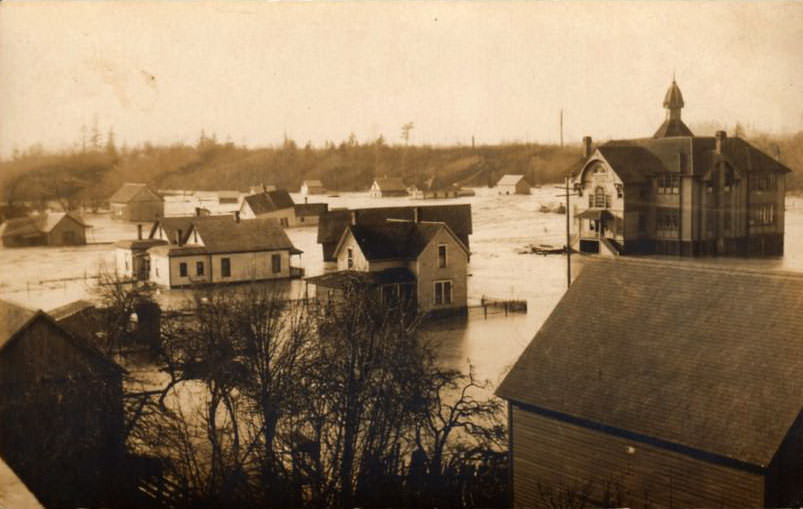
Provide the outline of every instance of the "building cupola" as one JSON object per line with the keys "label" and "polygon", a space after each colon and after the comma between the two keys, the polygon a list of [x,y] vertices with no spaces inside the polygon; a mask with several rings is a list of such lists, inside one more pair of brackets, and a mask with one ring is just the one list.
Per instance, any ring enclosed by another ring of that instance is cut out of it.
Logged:
{"label": "building cupola", "polygon": [[679,136],[694,136],[689,128],[685,125],[681,119],[681,111],[684,106],[684,100],[681,92],[673,76],[672,82],[665,95],[663,105],[667,112],[665,120],[654,135],[654,138],[659,138]]}

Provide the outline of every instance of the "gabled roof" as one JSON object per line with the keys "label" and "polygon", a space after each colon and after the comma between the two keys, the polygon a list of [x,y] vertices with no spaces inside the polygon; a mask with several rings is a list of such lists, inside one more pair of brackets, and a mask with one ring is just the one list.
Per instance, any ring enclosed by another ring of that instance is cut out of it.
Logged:
{"label": "gabled roof", "polygon": [[406,191],[406,187],[404,184],[402,179],[398,177],[384,177],[375,179],[375,182],[381,191],[386,192],[391,191]]}
{"label": "gabled roof", "polygon": [[[597,150],[625,184],[643,182],[655,175],[663,173],[680,173],[685,171],[694,176],[704,176],[713,168],[716,161],[723,160],[729,163],[743,174],[761,171],[787,173],[791,170],[778,161],[740,138],[730,137],[725,138],[722,143],[722,154],[715,154],[716,141],[714,137],[694,137],[686,136],[666,138],[646,138],[627,140],[613,140],[599,146]],[[587,161],[585,168],[596,155]]]}
{"label": "gabled roof", "polygon": [[503,175],[497,183],[497,185],[514,185],[518,184],[521,180],[525,178],[524,175],[515,175],[507,174]]}
{"label": "gabled roof", "polygon": [[803,305],[803,274],[763,273],[682,263],[618,259],[587,264],[496,391],[503,398],[541,409],[758,466],[767,466],[803,407],[803,322],[799,316]]}
{"label": "gabled roof", "polygon": [[371,285],[377,285],[393,283],[412,283],[416,282],[416,277],[408,268],[392,268],[381,271],[373,272],[367,272],[351,270],[338,271],[326,273],[322,275],[305,278],[305,280],[320,287],[342,289],[354,284]]}
{"label": "gabled roof", "polygon": [[303,185],[305,185],[310,188],[323,188],[323,183],[319,180],[304,180],[302,184]]}
{"label": "gabled roof", "polygon": [[47,314],[49,315],[58,322],[89,309],[94,309],[95,307],[93,303],[85,300],[77,300],[50,310]]}
{"label": "gabled roof", "polygon": [[73,221],[84,228],[89,228],[90,226],[86,224],[78,217],[71,213],[57,212],[59,213],[52,213],[42,214],[20,218],[9,219],[6,223],[2,233],[3,237],[22,236],[36,236],[48,233],[65,218]]}
{"label": "gabled roof", "polygon": [[[154,222],[151,228],[148,240],[160,240],[155,238],[159,228],[163,229],[167,238],[167,244],[176,244],[177,233],[181,230],[181,243],[185,243],[190,235],[192,225],[202,222],[213,221],[222,221],[228,223],[234,223],[234,214],[225,214],[223,215],[211,215],[172,217],[163,217]],[[135,247],[144,246],[144,242],[140,241]]]}
{"label": "gabled roof", "polygon": [[653,136],[655,138],[682,136],[693,136],[693,134],[689,128],[685,124],[682,120],[678,118],[666,119]]}
{"label": "gabled roof", "polygon": [[317,242],[322,244],[324,260],[329,261],[334,259],[334,249],[347,226],[351,223],[352,214],[357,225],[380,225],[386,223],[388,219],[413,220],[417,212],[420,221],[441,221],[447,224],[452,231],[466,247],[469,247],[469,236],[472,232],[471,204],[459,204],[457,205],[437,205],[414,207],[410,206],[355,209],[351,210],[343,209],[325,212],[320,215],[317,237]]}
{"label": "gabled roof", "polygon": [[0,352],[15,340],[31,324],[38,320],[45,320],[62,333],[66,340],[79,350],[116,371],[124,371],[119,365],[108,358],[93,346],[82,339],[72,334],[57,323],[56,319],[41,310],[32,310],[4,300],[0,299]]}
{"label": "gabled roof", "polygon": [[275,211],[294,207],[294,203],[287,190],[274,190],[251,195],[244,198],[244,202],[247,203],[255,215],[263,214]]}
{"label": "gabled roof", "polygon": [[295,204],[295,210],[296,216],[301,217],[318,216],[328,210],[328,204],[324,203],[306,203],[304,204]]}
{"label": "gabled roof", "polygon": [[428,191],[451,190],[456,188],[452,184],[446,183],[443,179],[436,175],[434,175],[427,179],[423,184],[421,189]]}
{"label": "gabled roof", "polygon": [[[445,223],[438,222],[389,221],[380,225],[350,225],[343,235],[344,239],[349,233],[353,235],[363,254],[367,260],[371,261],[395,259],[413,260],[417,258],[439,231],[445,228],[468,254],[468,250],[451,231]],[[342,238],[334,252],[336,256],[343,242]]]}
{"label": "gabled roof", "polygon": [[200,218],[194,218],[187,233],[183,237],[188,240],[193,237],[192,233],[197,232],[203,243],[202,245],[188,243],[183,245],[157,246],[150,249],[151,252],[174,255],[205,254],[217,254],[241,252],[288,250],[294,255],[302,252],[295,248],[283,229],[274,218],[258,218],[236,222],[231,214],[224,216],[208,216]]}
{"label": "gabled roof", "polygon": [[154,192],[144,183],[124,183],[121,188],[116,191],[109,199],[109,203],[127,203],[131,201],[141,192],[146,190],[158,198],[161,199],[158,194]]}

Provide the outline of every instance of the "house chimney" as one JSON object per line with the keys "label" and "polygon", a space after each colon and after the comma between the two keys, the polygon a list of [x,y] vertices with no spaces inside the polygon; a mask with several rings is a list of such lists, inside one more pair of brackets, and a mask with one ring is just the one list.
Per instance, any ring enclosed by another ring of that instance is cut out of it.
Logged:
{"label": "house chimney", "polygon": [[781,162],[781,149],[779,145],[777,143],[775,146],[775,159],[779,162]]}
{"label": "house chimney", "polygon": [[307,204],[308,202],[308,197],[305,196],[304,199],[304,203]]}
{"label": "house chimney", "polygon": [[176,244],[180,247],[182,244],[182,233],[183,233],[181,229],[177,229],[176,236]]}
{"label": "house chimney", "polygon": [[589,136],[585,136],[584,135],[583,140],[584,157],[588,158],[590,157],[593,150],[592,149],[592,138]]}
{"label": "house chimney", "polygon": [[413,210],[413,222],[415,223],[419,223],[420,221],[420,207],[414,207]]}
{"label": "house chimney", "polygon": [[721,156],[723,147],[723,143],[727,136],[725,130],[720,130],[715,132],[715,153]]}
{"label": "house chimney", "polygon": [[240,221],[240,211],[234,211],[235,221],[237,223],[241,222]]}
{"label": "house chimney", "polygon": [[357,223],[357,211],[351,211],[350,214],[350,224],[352,225],[356,225]]}
{"label": "house chimney", "polygon": [[201,208],[199,207],[195,207],[195,215],[198,216],[196,217],[201,216]]}
{"label": "house chimney", "polygon": [[266,193],[267,192],[267,188],[265,184],[263,183],[261,183],[262,190]]}
{"label": "house chimney", "polygon": [[137,234],[138,240],[142,240],[142,224],[137,224]]}

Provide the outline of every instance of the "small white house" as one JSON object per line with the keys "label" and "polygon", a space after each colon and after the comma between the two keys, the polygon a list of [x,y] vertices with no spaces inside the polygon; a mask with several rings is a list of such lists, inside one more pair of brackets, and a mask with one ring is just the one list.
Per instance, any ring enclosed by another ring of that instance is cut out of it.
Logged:
{"label": "small white house", "polygon": [[300,191],[302,195],[306,196],[313,195],[319,195],[326,194],[326,189],[320,180],[306,180],[302,183]]}
{"label": "small white house", "polygon": [[369,196],[376,198],[389,197],[408,196],[408,191],[401,178],[397,177],[386,177],[375,179],[369,192]]}
{"label": "small white house", "polygon": [[530,194],[530,186],[523,175],[504,175],[497,183],[496,187],[499,195],[504,195],[522,194],[525,195]]}

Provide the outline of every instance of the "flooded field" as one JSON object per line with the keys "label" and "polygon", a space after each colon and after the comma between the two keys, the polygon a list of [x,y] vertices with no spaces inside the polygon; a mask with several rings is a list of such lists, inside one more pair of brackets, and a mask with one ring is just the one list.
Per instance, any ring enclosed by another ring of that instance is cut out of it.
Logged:
{"label": "flooded field", "polygon": [[[372,207],[402,205],[428,205],[444,203],[468,203],[472,204],[473,232],[470,238],[472,255],[469,270],[469,304],[477,304],[483,296],[524,299],[528,302],[528,314],[494,314],[485,319],[480,310],[472,310],[467,319],[438,321],[427,325],[425,333],[439,344],[444,363],[464,370],[470,361],[479,376],[498,383],[560,299],[566,287],[566,258],[561,255],[540,256],[515,254],[517,249],[528,244],[563,245],[565,236],[565,215],[539,212],[540,206],[558,202],[559,190],[546,186],[535,190],[531,196],[498,196],[493,189],[477,189],[477,196],[452,200],[411,200],[407,198],[373,199],[362,193],[344,193],[337,197],[315,196],[310,202],[328,202],[330,207]],[[102,264],[111,267],[114,257],[112,241],[136,237],[136,225],[111,221],[107,215],[89,216],[85,219],[93,227],[88,237],[92,245],[74,248],[0,248],[0,296],[28,306],[47,310],[79,298],[92,298],[93,276]],[[699,258],[696,262],[732,266],[803,272],[803,197],[788,197],[787,202],[785,250],[787,256],[777,259]],[[289,228],[288,234],[296,246],[304,251],[302,262],[308,276],[323,273],[322,248],[316,243],[317,227]],[[160,298],[170,304],[180,305],[186,297],[186,291],[162,292]],[[282,283],[287,292],[297,295],[304,294],[304,282],[296,280]],[[591,257],[574,255],[572,273],[575,277]],[[303,203],[303,197],[293,194],[296,203]]]}

